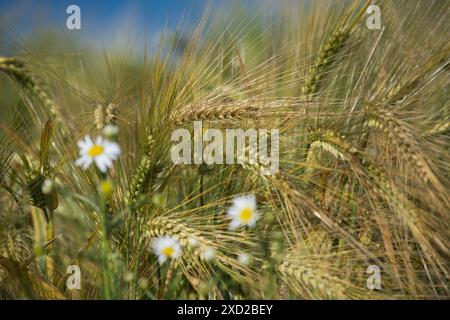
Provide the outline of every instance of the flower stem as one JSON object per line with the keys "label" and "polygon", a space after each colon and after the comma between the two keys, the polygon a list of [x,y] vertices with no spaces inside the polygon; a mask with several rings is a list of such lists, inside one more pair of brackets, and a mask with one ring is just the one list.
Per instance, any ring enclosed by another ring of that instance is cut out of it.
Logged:
{"label": "flower stem", "polygon": [[[49,252],[47,255],[46,260],[46,264],[47,276],[51,283],[54,279],[54,261],[52,256],[51,256],[53,253],[54,245],[53,243],[48,245],[48,248]],[[49,212],[45,212],[46,216],[48,217],[47,222],[47,241],[51,241],[55,237],[54,222],[54,217],[53,212],[51,209]]]}
{"label": "flower stem", "polygon": [[108,220],[106,206],[106,202],[104,198],[101,199],[100,211],[102,232],[102,249],[103,253],[102,257],[103,263],[103,282],[104,296],[105,300],[109,300],[112,298],[111,293],[111,279],[109,259],[111,255],[111,252],[109,244],[109,235]]}

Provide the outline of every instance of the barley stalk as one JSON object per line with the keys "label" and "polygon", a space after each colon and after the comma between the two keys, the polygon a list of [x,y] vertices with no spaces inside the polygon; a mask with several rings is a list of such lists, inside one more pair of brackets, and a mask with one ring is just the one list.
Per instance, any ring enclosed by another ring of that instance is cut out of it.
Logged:
{"label": "barley stalk", "polygon": [[[328,139],[326,144],[322,143],[316,145],[321,147],[325,146],[323,149],[329,152],[338,159],[349,162],[355,172],[360,172],[366,175],[373,182],[370,184],[366,183],[365,185],[369,190],[388,202],[407,224],[413,235],[424,251],[431,260],[430,261],[434,266],[436,263],[445,275],[446,271],[443,265],[444,258],[436,251],[436,246],[432,244],[432,239],[445,250],[444,240],[437,237],[431,238],[426,236],[427,232],[423,230],[437,230],[436,226],[426,224],[426,220],[415,210],[413,205],[406,199],[402,192],[387,179],[381,170],[366,161],[355,156],[360,153],[353,147],[346,143],[334,133],[329,133],[322,136],[322,140]],[[346,154],[341,153],[345,150]]]}
{"label": "barley stalk", "polygon": [[[249,244],[245,238],[241,239],[234,237],[235,241],[230,242],[232,237],[224,231],[219,231],[217,226],[214,237],[215,241],[204,233],[206,232],[189,225],[187,225],[182,219],[174,218],[172,214],[170,217],[166,216],[159,216],[152,219],[145,225],[145,236],[149,239],[156,237],[168,235],[176,237],[185,252],[179,265],[188,278],[193,271],[198,277],[203,278],[211,272],[203,263],[203,250],[207,248],[214,248],[216,251],[216,256],[213,264],[232,277],[241,281],[247,281],[250,279],[242,277],[242,273],[246,274],[250,278],[256,276],[251,270],[244,266],[237,263],[237,261],[221,252],[229,252],[233,250],[238,251],[238,244],[245,245]],[[192,240],[198,244],[191,246]],[[199,270],[203,270],[204,274]]]}
{"label": "barley stalk", "polygon": [[362,295],[362,290],[352,286],[344,281],[330,274],[330,269],[321,269],[318,264],[306,265],[300,256],[295,263],[284,261],[278,268],[282,278],[288,286],[295,290],[297,294],[307,299],[354,299]]}
{"label": "barley stalk", "polygon": [[442,66],[441,70],[437,71],[445,71],[445,66],[449,64],[450,47],[448,46],[442,50],[442,51],[425,63],[421,71],[415,74],[411,78],[402,81],[389,91],[385,100],[385,103],[392,104],[396,104],[406,99],[423,81],[429,73],[437,68],[437,67]]}
{"label": "barley stalk", "polygon": [[[245,99],[237,101],[225,102],[208,101],[204,102],[191,104],[182,108],[174,114],[172,122],[177,125],[197,120],[227,120],[258,119],[276,117],[278,118],[288,116],[304,116],[303,110],[298,110],[305,105],[306,100],[301,98],[285,98],[283,99],[277,99],[270,101],[255,99]],[[311,104],[311,108],[318,107]]]}
{"label": "barley stalk", "polygon": [[348,15],[344,19],[340,26],[328,37],[322,46],[316,59],[313,65],[309,68],[307,76],[301,90],[303,95],[309,100],[318,92],[321,84],[326,74],[327,69],[335,62],[338,55],[342,50],[354,26],[363,15],[369,4],[368,2],[361,9],[359,13],[352,23],[349,22],[349,18],[357,7],[354,7]]}
{"label": "barley stalk", "polygon": [[425,136],[439,134],[444,134],[449,131],[450,127],[450,120],[445,120],[438,123],[431,128],[425,131],[424,134]]}
{"label": "barley stalk", "polygon": [[24,64],[15,58],[0,57],[0,70],[4,72],[11,77],[17,81],[26,89],[40,101],[50,112],[53,117],[57,122],[61,123],[63,118],[58,107],[54,102],[48,95],[42,85],[39,84],[39,80],[27,70]]}
{"label": "barley stalk", "polygon": [[106,125],[113,124],[116,122],[118,114],[118,105],[114,103],[110,103],[106,108],[99,104],[96,108],[94,114],[94,122],[96,126],[97,129],[99,130],[103,129]]}
{"label": "barley stalk", "polygon": [[[167,217],[157,217],[149,221],[146,228],[146,233],[147,237],[151,238],[160,236],[169,235],[176,236],[180,242],[181,246],[186,247],[189,245],[189,239],[195,239],[199,244],[207,247],[216,245],[211,241],[202,236],[202,233],[188,226],[180,220],[175,219],[171,219]],[[194,252],[195,255],[200,256],[200,250],[198,247]]]}
{"label": "barley stalk", "polygon": [[146,193],[150,183],[152,166],[150,155],[154,141],[152,136],[150,135],[147,139],[145,147],[145,153],[142,157],[139,164],[132,177],[130,184],[129,190],[127,196],[127,203],[130,205],[134,205],[136,201],[139,196]]}
{"label": "barley stalk", "polygon": [[445,189],[432,170],[426,157],[421,152],[412,136],[412,133],[407,130],[400,122],[396,120],[391,112],[380,109],[373,110],[368,108],[369,115],[366,124],[370,127],[380,130],[402,151],[402,154],[405,158],[414,168],[416,172],[425,184],[429,183],[437,189],[445,193],[446,193]]}

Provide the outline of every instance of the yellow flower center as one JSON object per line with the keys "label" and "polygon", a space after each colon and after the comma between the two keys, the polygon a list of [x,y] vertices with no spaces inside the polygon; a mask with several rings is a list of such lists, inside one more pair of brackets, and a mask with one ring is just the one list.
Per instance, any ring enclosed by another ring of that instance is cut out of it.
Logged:
{"label": "yellow flower center", "polygon": [[166,256],[170,257],[172,256],[174,252],[174,248],[172,247],[165,247],[162,251],[162,253]]}
{"label": "yellow flower center", "polygon": [[245,208],[241,211],[240,215],[240,219],[245,222],[249,221],[252,217],[253,213],[253,210],[250,208]]}
{"label": "yellow flower center", "polygon": [[93,146],[89,148],[88,152],[87,152],[89,156],[94,157],[101,155],[104,151],[104,147],[99,145],[93,145]]}

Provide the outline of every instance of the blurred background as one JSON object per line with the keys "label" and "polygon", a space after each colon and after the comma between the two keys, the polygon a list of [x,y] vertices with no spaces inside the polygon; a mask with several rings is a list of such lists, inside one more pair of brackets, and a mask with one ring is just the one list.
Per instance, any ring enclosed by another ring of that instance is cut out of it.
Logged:
{"label": "blurred background", "polygon": [[[37,70],[42,76],[51,69],[56,70],[59,65],[61,70],[68,72],[68,62],[79,63],[84,56],[95,65],[95,57],[104,61],[107,54],[131,68],[142,63],[144,55],[152,56],[160,47],[162,37],[176,39],[176,52],[182,53],[195,28],[205,14],[223,18],[218,20],[217,25],[233,19],[233,25],[227,27],[235,30],[235,34],[243,33],[243,26],[254,31],[255,26],[249,27],[250,23],[269,21],[280,18],[280,9],[289,7],[293,11],[295,1],[287,0],[280,1],[262,0],[229,1],[223,0],[178,0],[156,1],[136,0],[132,1],[120,0],[79,1],[35,0],[0,0],[0,56],[17,56],[28,61],[29,67],[33,67],[31,61],[38,61],[41,66],[44,61],[49,64],[47,70]],[[11,110],[24,107],[14,85],[4,74],[0,74],[0,87],[2,91],[0,98],[0,122],[11,122]],[[78,5],[81,11],[81,30],[69,30],[66,25],[67,18],[71,15],[66,13],[67,7],[73,4]],[[253,42],[256,32],[246,32]],[[264,19],[251,19],[257,15]],[[77,64],[72,70],[80,68]],[[262,51],[258,48],[256,54]],[[218,30],[225,30],[219,26]]]}
{"label": "blurred background", "polygon": [[[138,51],[146,45],[149,49],[154,48],[157,44],[161,33],[165,31],[182,30],[187,33],[196,25],[207,8],[214,12],[224,10],[224,4],[227,8],[239,6],[253,12],[262,8],[268,12],[272,11],[284,1],[250,0],[243,1],[207,0],[177,0],[155,1],[138,0],[130,1],[123,0],[97,1],[81,0],[77,1],[35,0],[0,0],[0,54],[4,55],[16,53],[24,48],[25,44],[40,50],[45,50],[49,53],[54,52],[62,46],[68,46],[69,42],[79,44],[82,40],[83,46],[92,49],[100,49],[125,46]],[[69,15],[66,12],[67,7],[73,4],[78,5],[81,10],[82,30],[67,30],[66,25],[66,20]],[[57,39],[65,39],[61,43]]]}
{"label": "blurred background", "polygon": [[[0,0],[0,56],[17,56],[27,60],[45,60],[55,67],[62,61],[81,61],[82,55],[92,60],[96,57],[100,58],[112,53],[121,56],[126,63],[141,63],[144,53],[150,54],[156,50],[163,34],[169,35],[176,32],[179,37],[188,36],[207,8],[217,11],[225,2],[221,0],[215,1],[200,0],[190,1],[184,0],[150,1],[140,0],[130,1],[120,0],[82,1],[33,0]],[[11,109],[23,108],[23,102],[18,95],[15,86],[4,74],[0,74],[0,87],[2,91],[0,98],[0,122],[11,123]],[[81,12],[81,30],[69,30],[66,26],[66,21],[69,16],[66,11],[71,4],[79,5]]]}
{"label": "blurred background", "polygon": [[[133,1],[118,0],[108,1],[58,1],[54,0],[34,1],[27,0],[11,1],[1,0],[0,4],[1,37],[0,48],[2,54],[13,53],[21,49],[20,39],[28,44],[44,43],[48,51],[55,50],[57,46],[57,41],[48,41],[52,39],[65,38],[67,45],[67,41],[78,43],[83,40],[83,45],[95,48],[106,48],[120,44],[130,44],[142,46],[146,41],[150,46],[157,43],[159,34],[165,30],[173,30],[183,20],[184,28],[188,28],[197,22],[209,2],[205,0],[188,1],[184,0],[154,1],[137,0]],[[67,7],[73,4],[78,5],[81,10],[81,16],[82,26],[81,30],[67,30],[66,25],[66,20],[69,15],[66,12]],[[217,7],[223,0],[215,1],[211,4]]]}

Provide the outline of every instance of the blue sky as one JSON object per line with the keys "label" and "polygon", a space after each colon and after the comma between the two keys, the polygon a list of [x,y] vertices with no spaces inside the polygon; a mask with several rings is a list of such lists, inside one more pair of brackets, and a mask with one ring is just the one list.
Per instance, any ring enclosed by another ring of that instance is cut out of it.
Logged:
{"label": "blue sky", "polygon": [[[70,1],[52,0],[0,0],[0,16],[12,27],[16,30],[23,31],[29,31],[31,28],[64,27],[67,16],[66,9],[69,5],[74,4],[78,5],[81,9],[83,23],[87,27],[107,29],[112,27],[126,15],[134,14],[133,19],[136,23],[136,19],[145,24],[151,27],[160,27],[167,23],[174,25],[182,16],[186,11],[190,11],[190,19],[196,19],[208,3],[208,0],[161,0],[157,1],[143,0],[95,0],[74,0]],[[223,2],[215,0],[214,3]]]}
{"label": "blue sky", "polygon": [[[188,34],[197,23],[207,7],[211,5],[211,13],[219,11],[225,7],[243,7],[254,13],[260,8],[265,7],[269,12],[273,12],[277,4],[291,0],[127,0],[0,0],[0,54],[9,55],[21,52],[35,39],[43,39],[35,35],[46,35],[51,34],[52,39],[56,38],[65,40],[53,43],[62,43],[71,44],[82,43],[91,50],[102,50],[112,48],[123,48],[131,53],[142,52],[146,45],[149,50],[156,48],[162,31],[176,31]],[[81,30],[67,30],[66,21],[69,16],[66,12],[67,7],[73,4],[78,5],[81,10]],[[44,44],[44,48],[39,47],[39,51],[43,50],[50,54],[58,50]]]}
{"label": "blue sky", "polygon": [[[18,36],[25,41],[37,33],[50,31],[71,39],[81,39],[99,47],[105,47],[112,46],[119,41],[128,41],[132,44],[138,42],[142,44],[146,34],[149,45],[155,44],[162,30],[174,30],[181,20],[186,28],[193,27],[211,1],[205,0],[112,0],[74,0],[70,1],[54,0],[0,0],[0,22],[3,35],[7,34],[14,39]],[[72,4],[80,6],[82,30],[67,30],[66,25],[66,20],[68,16],[65,9]],[[213,0],[213,7],[223,4],[226,0]]]}

